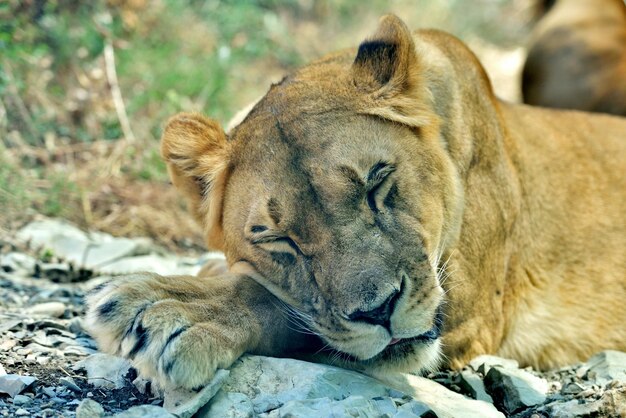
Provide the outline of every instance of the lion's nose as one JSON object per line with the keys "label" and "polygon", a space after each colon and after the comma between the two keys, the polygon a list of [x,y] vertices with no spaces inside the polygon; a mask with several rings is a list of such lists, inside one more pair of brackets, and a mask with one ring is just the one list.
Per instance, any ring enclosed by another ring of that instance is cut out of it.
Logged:
{"label": "lion's nose", "polygon": [[392,294],[379,306],[371,310],[367,311],[357,310],[348,316],[349,319],[355,321],[363,321],[375,325],[380,325],[389,328],[389,321],[400,292],[399,290],[394,290]]}

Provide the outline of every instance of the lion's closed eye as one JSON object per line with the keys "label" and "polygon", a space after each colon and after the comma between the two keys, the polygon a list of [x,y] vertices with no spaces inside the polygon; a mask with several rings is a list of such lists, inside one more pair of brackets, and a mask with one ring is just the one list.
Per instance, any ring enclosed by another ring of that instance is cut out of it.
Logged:
{"label": "lion's closed eye", "polygon": [[275,237],[275,238],[264,240],[255,243],[260,247],[269,252],[288,253],[294,256],[298,255],[300,252],[299,248],[295,242],[291,238],[287,237]]}
{"label": "lion's closed eye", "polygon": [[395,170],[395,166],[383,163],[379,163],[371,169],[368,178],[367,186],[369,190],[367,193],[367,202],[369,207],[374,213],[378,213],[383,210],[387,196],[390,194],[390,191],[395,184],[391,175]]}
{"label": "lion's closed eye", "polygon": [[272,254],[272,256],[280,262],[285,261],[293,262],[297,256],[303,254],[297,243],[290,237],[268,229],[267,227],[261,226],[255,226],[250,230],[253,234],[249,239],[252,244]]}

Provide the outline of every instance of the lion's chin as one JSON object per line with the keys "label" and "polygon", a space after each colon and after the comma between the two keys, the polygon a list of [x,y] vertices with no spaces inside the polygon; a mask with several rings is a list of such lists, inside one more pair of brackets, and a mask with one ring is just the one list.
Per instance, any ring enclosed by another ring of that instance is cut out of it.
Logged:
{"label": "lion's chin", "polygon": [[373,337],[370,344],[362,344],[357,347],[361,353],[351,352],[350,348],[354,348],[354,343],[349,347],[342,348],[335,345],[334,349],[331,349],[330,364],[335,360],[341,360],[343,367],[351,368],[371,374],[378,373],[374,371],[407,371],[418,373],[435,370],[439,364],[441,355],[440,347],[441,343],[440,339],[444,316],[441,305],[436,310],[432,328],[427,331],[413,337],[399,338],[389,337],[389,333],[379,326],[374,329],[381,332]]}
{"label": "lion's chin", "polygon": [[390,372],[408,372],[418,374],[422,374],[436,370],[440,364],[441,358],[441,343],[440,338],[426,339],[417,337],[401,339],[394,344],[389,344],[379,353],[373,357],[366,360],[359,360],[353,356],[346,353],[336,351],[329,358],[319,357],[317,361],[327,362],[332,365],[340,364],[341,367],[353,369],[375,377],[379,377]]}
{"label": "lion's chin", "polygon": [[430,340],[426,342],[413,339],[407,339],[394,345],[390,345],[382,352],[374,358],[363,363],[362,371],[367,374],[374,376],[378,376],[390,372],[408,372],[420,374],[436,370],[440,364],[441,358],[441,343],[440,339]]}
{"label": "lion's chin", "polygon": [[365,364],[364,371],[371,374],[380,372],[397,371],[410,371],[414,373],[420,373],[435,370],[439,364],[441,356],[440,346],[441,347],[440,335],[443,324],[443,311],[440,305],[436,312],[433,327],[428,331],[420,335],[408,338],[392,338],[386,347],[379,354],[361,363]]}

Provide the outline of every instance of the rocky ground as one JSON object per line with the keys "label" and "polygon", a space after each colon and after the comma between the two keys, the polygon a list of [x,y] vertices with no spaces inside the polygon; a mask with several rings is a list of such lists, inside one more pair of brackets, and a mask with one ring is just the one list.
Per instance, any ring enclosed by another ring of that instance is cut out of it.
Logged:
{"label": "rocky ground", "polygon": [[408,375],[391,377],[385,383],[342,369],[294,360],[247,356],[238,361],[230,371],[220,371],[212,383],[198,392],[153,393],[150,383],[138,377],[136,371],[125,361],[97,352],[97,347],[80,325],[84,309],[82,298],[86,290],[116,274],[148,269],[164,274],[194,274],[212,254],[180,257],[166,252],[144,239],[115,238],[101,233],[87,233],[60,221],[42,219],[27,226],[13,236],[0,239],[0,416],[49,417],[184,417],[320,417],[328,416],[387,417],[591,417],[626,417],[626,353],[607,351],[598,354],[585,363],[543,373],[519,368],[515,361],[490,357],[477,358],[460,372],[441,371],[426,378]]}

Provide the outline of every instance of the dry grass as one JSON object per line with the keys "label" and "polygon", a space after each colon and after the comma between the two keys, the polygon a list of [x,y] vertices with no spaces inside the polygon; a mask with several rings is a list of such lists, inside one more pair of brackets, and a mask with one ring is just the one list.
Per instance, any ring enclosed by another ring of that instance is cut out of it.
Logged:
{"label": "dry grass", "polygon": [[[200,232],[167,180],[166,171],[158,156],[158,141],[164,120],[178,111],[199,111],[225,122],[238,110],[262,94],[270,83],[281,78],[288,70],[332,50],[356,44],[373,30],[379,15],[391,11],[401,16],[412,27],[436,27],[448,30],[476,45],[486,59],[505,95],[515,100],[515,60],[522,56],[514,49],[522,44],[529,25],[534,0],[419,1],[399,0],[392,3],[376,0],[364,8],[359,0],[259,0],[255,1],[213,0],[187,3],[163,0],[50,0],[46,2],[9,0],[0,4],[0,212],[0,226],[7,233],[39,213],[63,217],[81,225],[119,235],[147,235],[170,247],[202,247]],[[502,57],[513,63],[502,68]]]}

